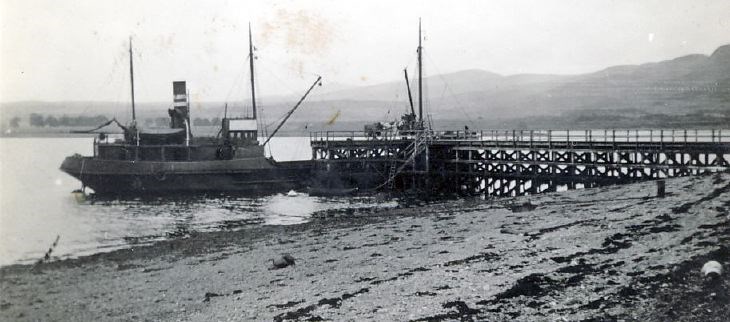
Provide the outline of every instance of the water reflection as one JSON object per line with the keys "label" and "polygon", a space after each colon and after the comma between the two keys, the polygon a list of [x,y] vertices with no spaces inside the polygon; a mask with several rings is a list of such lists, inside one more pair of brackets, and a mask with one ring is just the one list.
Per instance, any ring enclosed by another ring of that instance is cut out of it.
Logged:
{"label": "water reflection", "polygon": [[281,195],[272,196],[267,204],[262,208],[266,215],[264,224],[269,225],[287,225],[303,223],[317,210],[317,199],[303,194],[293,195],[295,196]]}
{"label": "water reflection", "polygon": [[[259,225],[288,225],[305,223],[311,219],[314,213],[325,210],[337,209],[397,206],[395,201],[389,202],[369,197],[347,198],[336,198],[314,197],[304,193],[291,194],[281,194],[260,197],[208,196],[201,197],[140,199],[127,200],[90,198],[79,206],[81,212],[95,212],[91,225],[105,227],[98,232],[104,234],[95,239],[96,243],[105,247],[122,247],[130,245],[143,245],[157,240],[188,237],[193,233],[220,230],[232,230]],[[75,253],[84,253],[84,250],[76,250]]]}

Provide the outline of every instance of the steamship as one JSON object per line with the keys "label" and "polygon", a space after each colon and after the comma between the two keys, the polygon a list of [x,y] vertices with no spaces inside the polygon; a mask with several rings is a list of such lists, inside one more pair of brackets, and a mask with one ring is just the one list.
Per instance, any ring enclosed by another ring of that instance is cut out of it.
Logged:
{"label": "steamship", "polygon": [[[273,158],[265,156],[264,147],[317,84],[321,84],[320,76],[294,107],[289,111],[284,119],[263,143],[259,143],[254,80],[253,46],[249,29],[249,60],[251,76],[252,117],[223,117],[219,134],[213,137],[194,137],[190,125],[190,107],[185,81],[173,82],[173,108],[168,110],[170,118],[170,127],[166,129],[144,129],[137,124],[134,103],[134,74],[131,38],[129,47],[132,106],[132,122],[125,126],[113,119],[100,127],[84,132],[99,134],[94,140],[92,156],[73,155],[66,158],[59,169],[80,180],[83,188],[89,187],[98,195],[146,195],[211,192],[255,194],[263,194],[304,188],[310,174],[311,161],[299,161],[277,162]],[[113,123],[120,127],[125,137],[113,139],[105,132],[98,130]]]}

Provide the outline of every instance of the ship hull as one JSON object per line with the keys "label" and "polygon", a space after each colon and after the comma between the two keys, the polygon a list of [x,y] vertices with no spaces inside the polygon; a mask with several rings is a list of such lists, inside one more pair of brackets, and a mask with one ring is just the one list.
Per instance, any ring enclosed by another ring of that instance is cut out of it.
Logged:
{"label": "ship hull", "polygon": [[186,162],[125,161],[121,160],[106,160],[88,157],[71,156],[65,159],[61,166],[61,170],[80,180],[84,186],[91,188],[98,195],[160,195],[209,192],[258,195],[305,188],[311,171],[310,161],[277,162],[261,157],[244,159]]}

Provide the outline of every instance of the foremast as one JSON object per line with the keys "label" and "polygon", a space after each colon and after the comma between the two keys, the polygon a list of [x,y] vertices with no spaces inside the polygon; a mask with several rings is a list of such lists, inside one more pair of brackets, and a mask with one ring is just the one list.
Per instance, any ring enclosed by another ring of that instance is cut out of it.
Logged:
{"label": "foremast", "polygon": [[257,119],[256,97],[255,96],[255,83],[254,62],[254,58],[252,40],[252,35],[250,21],[248,30],[249,34],[249,55],[250,77],[251,94],[252,104],[252,118]]}
{"label": "foremast", "polygon": [[422,128],[423,126],[423,108],[422,87],[422,52],[423,50],[421,42],[422,41],[421,28],[421,20],[419,17],[419,39],[417,52],[418,56],[418,72],[419,106],[419,122]]}
{"label": "foremast", "polygon": [[132,39],[130,35],[129,40],[129,53],[130,73],[131,97],[132,119],[132,125],[136,124],[135,98],[134,83],[134,77],[133,58]]}

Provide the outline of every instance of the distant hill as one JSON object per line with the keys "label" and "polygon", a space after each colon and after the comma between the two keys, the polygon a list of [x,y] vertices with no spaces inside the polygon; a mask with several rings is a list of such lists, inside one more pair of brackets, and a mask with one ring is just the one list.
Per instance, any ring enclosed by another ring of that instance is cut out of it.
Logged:
{"label": "distant hill", "polygon": [[[461,94],[469,92],[481,91],[495,87],[504,76],[481,70],[466,70],[453,73],[432,76],[424,78],[424,91],[433,94],[439,93],[443,90],[449,90],[454,94]],[[401,96],[407,99],[407,91],[404,78],[402,80],[369,86],[359,87],[330,92],[322,95],[323,99],[330,100],[383,100],[388,101]],[[411,89],[415,100],[417,95],[417,82],[416,75],[409,75],[411,83]]]}
{"label": "distant hill", "polygon": [[[710,56],[696,54],[665,61],[634,65],[614,66],[592,73],[577,75],[550,75],[528,74],[505,76],[482,70],[467,70],[424,78],[425,111],[431,115],[436,123],[457,124],[469,122],[478,126],[500,124],[503,120],[532,119],[543,117],[592,117],[610,121],[610,116],[659,114],[673,116],[702,113],[722,116],[730,115],[730,45],[725,45],[714,51]],[[404,80],[361,87],[351,87],[336,85],[334,89],[318,88],[290,121],[297,126],[323,129],[349,127],[359,128],[362,123],[395,119],[409,108]],[[12,116],[27,117],[29,113],[60,114],[102,114],[124,120],[128,117],[128,103],[92,102],[18,102],[1,104],[0,115],[4,123]],[[289,109],[295,101],[279,97],[264,97],[261,101],[267,119],[272,122]],[[209,118],[222,116],[224,102],[193,102],[192,116]],[[138,104],[140,117],[165,117],[169,102]],[[417,97],[415,75],[410,75],[414,101]],[[244,106],[229,105],[230,112],[243,111]]]}
{"label": "distant hill", "polygon": [[[463,102],[464,108],[471,113],[501,117],[514,117],[544,115],[551,115],[573,111],[583,111],[617,109],[634,109],[647,113],[664,113],[671,114],[696,112],[698,109],[726,111],[730,110],[730,45],[719,47],[711,56],[699,55],[690,55],[667,61],[637,65],[611,67],[594,73],[570,76],[534,77],[507,76],[503,78],[502,86],[496,90],[487,89],[459,95],[453,102]],[[438,104],[447,108],[438,111],[458,112],[448,100],[442,100]],[[448,112],[438,113],[445,117]]]}

